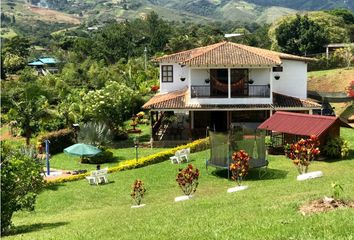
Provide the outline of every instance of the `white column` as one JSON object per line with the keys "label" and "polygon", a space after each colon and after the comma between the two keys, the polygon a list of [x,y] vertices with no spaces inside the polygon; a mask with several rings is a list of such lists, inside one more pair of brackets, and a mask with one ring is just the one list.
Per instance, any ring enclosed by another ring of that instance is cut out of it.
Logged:
{"label": "white column", "polygon": [[273,110],[270,110],[270,116],[269,114],[270,118],[273,114]]}
{"label": "white column", "polygon": [[231,98],[231,70],[232,69],[228,68],[228,98]]}
{"label": "white column", "polygon": [[[192,93],[191,88],[191,80],[192,82],[191,75],[191,69],[192,68],[188,67],[188,82],[189,80],[188,84],[188,88],[189,92],[187,101],[188,103],[191,98],[191,91]],[[185,67],[187,67],[186,65]]]}
{"label": "white column", "polygon": [[269,81],[270,87],[269,92],[270,90],[270,95],[271,103],[273,103],[273,93],[272,95],[273,91],[273,83],[274,83],[273,79],[272,68],[270,68],[269,71]]}
{"label": "white column", "polygon": [[313,115],[313,109],[310,109],[309,112],[310,115]]}
{"label": "white column", "polygon": [[330,58],[329,57],[329,47],[327,45],[326,50],[326,59]]}

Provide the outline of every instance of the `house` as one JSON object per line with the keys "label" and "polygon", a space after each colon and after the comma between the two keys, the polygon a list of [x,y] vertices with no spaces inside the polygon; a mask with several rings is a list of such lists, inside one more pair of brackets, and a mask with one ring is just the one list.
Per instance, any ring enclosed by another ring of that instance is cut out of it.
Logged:
{"label": "house", "polygon": [[57,66],[58,62],[55,58],[49,57],[42,57],[28,63],[28,66],[30,66],[36,69],[39,75],[40,74],[45,75],[49,72],[50,73],[57,73],[59,69],[58,68]]}
{"label": "house", "polygon": [[[143,108],[151,110],[152,135],[155,140],[194,138],[205,135],[205,130],[207,126],[218,131],[225,131],[232,127],[243,126],[256,129],[258,125],[267,119],[276,111],[291,111],[312,114],[313,110],[320,110],[322,105],[307,99],[307,63],[312,59],[223,41],[212,45],[163,56],[155,59],[160,64],[160,92],[144,104]],[[169,118],[173,114],[177,119],[174,123],[169,121],[163,122],[164,118]]]}
{"label": "house", "polygon": [[257,128],[270,131],[273,137],[273,141],[274,147],[278,147],[282,146],[296,142],[302,138],[307,138],[313,135],[314,136],[318,137],[321,146],[325,145],[326,141],[331,138],[335,138],[340,136],[340,127],[345,127],[350,128],[352,127],[338,117],[329,116],[313,115],[297,113],[285,112],[279,112],[275,113]]}

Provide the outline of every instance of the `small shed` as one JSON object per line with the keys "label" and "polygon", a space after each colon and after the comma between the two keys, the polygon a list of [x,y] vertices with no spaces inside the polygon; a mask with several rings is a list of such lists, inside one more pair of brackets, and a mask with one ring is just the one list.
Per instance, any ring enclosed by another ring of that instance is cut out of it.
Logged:
{"label": "small shed", "polygon": [[321,146],[325,144],[328,138],[334,138],[340,136],[340,127],[346,127],[351,128],[351,126],[338,117],[305,114],[288,112],[277,112],[269,118],[260,125],[259,124],[258,129],[262,129],[266,130],[271,131],[273,137],[273,141],[276,146],[282,146],[286,144],[291,144],[297,141],[302,138],[306,138],[312,135],[318,136]]}

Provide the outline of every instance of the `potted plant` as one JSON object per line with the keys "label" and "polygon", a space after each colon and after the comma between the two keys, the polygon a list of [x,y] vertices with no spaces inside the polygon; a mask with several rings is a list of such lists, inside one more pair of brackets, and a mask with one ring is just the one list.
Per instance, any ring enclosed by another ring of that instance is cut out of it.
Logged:
{"label": "potted plant", "polygon": [[241,184],[244,177],[248,174],[249,166],[249,162],[250,158],[248,153],[244,150],[241,150],[234,152],[232,156],[233,163],[230,164],[230,170],[232,174],[232,179],[237,182],[238,186],[233,188],[229,188],[227,192],[233,192],[243,190],[248,188],[248,186],[242,186]]}
{"label": "potted plant", "polygon": [[308,173],[308,168],[312,161],[318,156],[320,152],[319,148],[318,148],[320,144],[318,138],[315,136],[311,136],[307,139],[301,139],[296,143],[289,145],[285,155],[291,160],[296,167],[300,175],[296,178],[299,180],[304,180],[312,178],[320,177],[323,175],[321,171],[319,171]]}
{"label": "potted plant", "polygon": [[191,164],[187,164],[189,165],[184,169],[179,169],[179,173],[177,175],[176,180],[179,186],[182,190],[185,195],[184,196],[176,197],[175,200],[176,202],[186,200],[191,198],[193,193],[195,192],[197,188],[199,183],[198,180],[200,174],[198,169],[193,167]]}
{"label": "potted plant", "polygon": [[141,202],[143,198],[146,191],[143,181],[136,179],[132,187],[132,189],[131,196],[136,204],[137,205],[134,205],[130,208],[137,208],[145,206],[145,204],[141,204]]}

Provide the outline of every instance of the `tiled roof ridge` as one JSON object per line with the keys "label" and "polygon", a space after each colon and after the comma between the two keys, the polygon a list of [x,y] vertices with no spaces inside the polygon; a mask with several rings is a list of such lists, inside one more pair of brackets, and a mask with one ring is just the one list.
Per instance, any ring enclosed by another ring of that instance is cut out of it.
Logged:
{"label": "tiled roof ridge", "polygon": [[[211,49],[207,51],[208,52],[212,49],[216,48],[219,45],[221,45],[225,43],[227,41],[221,41],[223,42],[216,43],[211,45],[203,46],[200,47],[187,50],[162,56],[154,59],[155,61],[159,61],[160,60],[168,57],[168,58],[176,56],[190,53],[191,55],[194,53],[192,52],[197,52],[199,50],[211,48]],[[197,57],[195,56],[191,57],[187,58],[189,59],[183,60],[183,62],[191,59],[195,57]],[[196,55],[199,56],[200,54]],[[201,53],[204,54],[202,53],[206,53],[204,52]]]}
{"label": "tiled roof ridge", "polygon": [[[202,51],[199,53],[183,61],[183,63],[187,62],[193,59],[203,55],[222,46],[223,45],[224,45],[228,43],[227,41],[224,41],[214,44],[206,46],[205,45],[206,51]],[[196,51],[192,51],[192,55],[193,53],[194,52],[198,52]]]}

